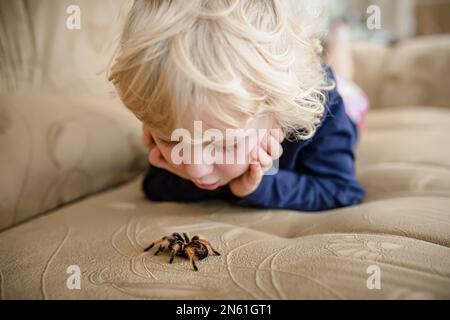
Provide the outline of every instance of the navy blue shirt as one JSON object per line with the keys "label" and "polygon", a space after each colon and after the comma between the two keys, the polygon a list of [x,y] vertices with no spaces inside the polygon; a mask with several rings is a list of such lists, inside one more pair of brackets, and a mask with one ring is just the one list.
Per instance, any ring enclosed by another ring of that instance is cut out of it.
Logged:
{"label": "navy blue shirt", "polygon": [[[200,189],[192,182],[184,179],[163,169],[150,166],[144,178],[142,188],[147,198],[154,201],[182,201],[186,202],[213,199],[219,199],[240,205],[267,208],[278,208],[305,211],[318,211],[353,205],[361,202],[366,192],[357,180],[355,175],[354,148],[357,141],[357,129],[355,125],[347,115],[343,101],[338,91],[334,89],[327,92],[328,97],[322,121],[313,137],[302,141],[293,141],[284,140],[281,144],[283,148],[283,153],[279,160],[279,171],[274,175],[264,175],[257,189],[246,197],[240,198],[233,195],[228,186],[223,186],[213,190]],[[327,71],[328,76],[335,79],[329,67]]]}

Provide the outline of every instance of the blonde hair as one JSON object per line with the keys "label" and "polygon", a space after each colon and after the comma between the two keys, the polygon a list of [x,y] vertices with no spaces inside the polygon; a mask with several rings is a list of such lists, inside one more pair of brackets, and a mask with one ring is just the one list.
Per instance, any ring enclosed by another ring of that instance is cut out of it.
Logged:
{"label": "blonde hair", "polygon": [[294,0],[136,0],[128,16],[109,76],[125,105],[144,123],[161,137],[167,138],[175,128],[182,128],[196,120],[212,117],[228,128],[241,128],[253,116],[268,114],[279,124],[288,138],[292,136],[299,139],[312,137],[323,115],[326,96],[323,92],[331,87],[319,58],[318,34],[311,26],[311,21],[303,18],[305,13]]}

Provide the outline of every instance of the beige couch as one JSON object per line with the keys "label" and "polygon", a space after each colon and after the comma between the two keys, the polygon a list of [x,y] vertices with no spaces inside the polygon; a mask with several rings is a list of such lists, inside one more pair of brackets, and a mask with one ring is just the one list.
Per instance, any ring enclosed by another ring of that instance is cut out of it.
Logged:
{"label": "beige couch", "polygon": [[[450,298],[450,151],[447,144],[450,132],[450,89],[450,36],[424,38],[403,42],[393,48],[364,44],[355,47],[357,80],[369,95],[373,104],[359,142],[357,152],[357,175],[367,190],[367,197],[362,205],[313,214],[286,210],[260,210],[233,206],[217,201],[189,204],[152,202],[145,199],[140,189],[142,174],[146,166],[146,154],[140,143],[139,123],[110,92],[112,88],[95,73],[108,56],[99,44],[110,37],[110,26],[117,12],[126,9],[128,1],[105,7],[101,2],[80,1],[84,16],[82,29],[75,32],[54,26],[63,23],[68,2],[25,1],[1,2],[0,17],[7,27],[1,35],[0,80],[0,231],[0,299],[297,299],[395,299]],[[222,254],[199,262],[199,272],[193,272],[188,261],[178,258],[170,265],[167,253],[156,256],[142,251],[149,243],[175,230],[207,236]],[[71,290],[66,286],[72,264],[80,268],[81,288]],[[369,271],[378,268],[380,272],[381,289],[368,289]]]}

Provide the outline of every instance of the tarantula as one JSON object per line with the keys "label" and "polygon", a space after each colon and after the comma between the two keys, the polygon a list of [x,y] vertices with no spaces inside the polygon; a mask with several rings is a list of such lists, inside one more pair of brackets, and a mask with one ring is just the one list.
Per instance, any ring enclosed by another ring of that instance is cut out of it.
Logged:
{"label": "tarantula", "polygon": [[160,245],[155,254],[156,255],[164,250],[167,246],[170,253],[170,259],[169,263],[172,263],[176,255],[188,258],[191,262],[195,271],[199,271],[195,263],[196,261],[204,259],[208,256],[208,246],[214,254],[220,256],[220,253],[216,251],[208,240],[197,235],[193,236],[190,241],[187,234],[183,233],[184,239],[180,234],[175,232],[171,235],[162,237],[161,239],[154,242],[143,251],[147,252],[156,245]]}

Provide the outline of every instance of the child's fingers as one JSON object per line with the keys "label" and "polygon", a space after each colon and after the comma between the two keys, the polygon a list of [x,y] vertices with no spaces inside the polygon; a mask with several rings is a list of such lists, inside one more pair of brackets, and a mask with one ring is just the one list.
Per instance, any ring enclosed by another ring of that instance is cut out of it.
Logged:
{"label": "child's fingers", "polygon": [[272,158],[265,151],[262,147],[256,147],[251,151],[251,156],[253,160],[250,164],[260,163],[263,172],[267,171],[272,166],[273,162]]}
{"label": "child's fingers", "polygon": [[258,157],[259,161],[261,164],[262,171],[265,172],[271,168],[273,163],[273,161],[272,159],[264,150],[260,149]]}
{"label": "child's fingers", "polygon": [[252,188],[260,183],[260,182],[262,178],[262,170],[261,165],[257,162],[250,165],[250,170],[247,177],[246,181],[247,185],[248,188]]}
{"label": "child's fingers", "polygon": [[237,178],[230,182],[230,188],[233,193],[234,194],[239,197],[243,197],[249,194],[255,190],[261,181],[262,177],[262,171],[259,162],[255,162],[257,163],[252,163],[246,173],[238,178]]}
{"label": "child's fingers", "polygon": [[277,139],[271,135],[270,135],[268,141],[269,139],[267,146],[267,153],[271,156],[272,160],[276,160],[276,159],[280,158],[283,152],[283,149],[281,145]]}
{"label": "child's fingers", "polygon": [[272,160],[276,160],[277,159],[281,156],[283,151],[280,143],[284,138],[281,129],[271,129],[269,133],[265,135],[261,142],[261,146],[272,159]]}
{"label": "child's fingers", "polygon": [[281,129],[279,128],[272,128],[270,131],[270,136],[274,137],[280,144],[284,139],[285,138],[283,133]]}
{"label": "child's fingers", "polygon": [[270,135],[269,133],[266,133],[262,139],[260,143],[260,145],[264,150],[268,150],[268,143]]}

